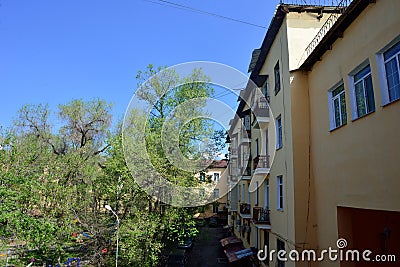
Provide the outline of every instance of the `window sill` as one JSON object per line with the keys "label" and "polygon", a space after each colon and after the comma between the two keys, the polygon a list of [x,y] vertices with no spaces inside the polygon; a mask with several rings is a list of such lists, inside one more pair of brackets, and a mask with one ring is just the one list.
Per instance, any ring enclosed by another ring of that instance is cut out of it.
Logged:
{"label": "window sill", "polygon": [[383,104],[382,107],[383,108],[397,102],[400,102],[400,98],[393,100],[390,102]]}
{"label": "window sill", "polygon": [[276,151],[278,151],[282,149],[283,145],[281,146],[276,148]]}
{"label": "window sill", "polygon": [[329,130],[329,132],[333,132],[347,125],[347,123],[343,124],[335,128]]}
{"label": "window sill", "polygon": [[375,109],[374,111],[372,111],[356,118],[352,119],[352,122],[354,122],[362,118],[366,117],[371,114],[375,113]]}
{"label": "window sill", "polygon": [[284,209],[282,208],[278,208],[277,211],[282,212],[284,212]]}

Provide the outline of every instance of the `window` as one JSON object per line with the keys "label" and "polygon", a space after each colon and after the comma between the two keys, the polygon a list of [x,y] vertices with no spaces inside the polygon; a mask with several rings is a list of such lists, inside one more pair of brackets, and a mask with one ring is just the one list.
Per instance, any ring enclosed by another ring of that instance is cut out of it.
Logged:
{"label": "window", "polygon": [[250,131],[251,129],[251,122],[250,118],[251,119],[250,115],[245,115],[244,118],[244,122],[245,130]]}
{"label": "window", "polygon": [[284,189],[283,180],[283,176],[277,176],[277,210],[283,210],[284,208]]}
{"label": "window", "polygon": [[275,86],[275,96],[280,90],[281,85],[280,82],[280,72],[279,61],[278,61],[275,66],[274,69]]}
{"label": "window", "polygon": [[[285,244],[282,240],[278,239],[277,240],[277,253],[279,253],[279,251],[284,251],[285,249]],[[285,266],[285,262],[281,260],[278,259],[278,267],[283,267]]]}
{"label": "window", "polygon": [[400,42],[392,47],[384,53],[383,53],[385,73],[387,90],[389,102],[396,101],[394,100],[400,99],[400,46]]}
{"label": "window", "polygon": [[358,118],[375,111],[375,105],[373,88],[372,81],[371,70],[369,65],[356,73],[351,77],[352,91],[353,118]]}
{"label": "window", "polygon": [[219,189],[214,189],[214,198],[219,198]]}
{"label": "window", "polygon": [[205,181],[205,174],[206,173],[202,172],[200,174],[200,181],[203,182]]}
{"label": "window", "polygon": [[281,148],[283,144],[282,139],[282,123],[281,116],[279,116],[276,120],[276,149],[280,149]]}
{"label": "window", "polygon": [[269,181],[267,178],[264,182],[264,203],[265,207],[263,208],[269,209]]}
{"label": "window", "polygon": [[213,213],[218,213],[219,209],[219,205],[218,204],[214,204],[213,207]]}
{"label": "window", "polygon": [[214,182],[219,182],[219,177],[220,179],[219,173],[214,173]]}
{"label": "window", "polygon": [[331,121],[331,129],[334,129],[346,124],[347,122],[346,104],[345,101],[345,92],[343,83],[337,87],[329,92],[330,111]]}

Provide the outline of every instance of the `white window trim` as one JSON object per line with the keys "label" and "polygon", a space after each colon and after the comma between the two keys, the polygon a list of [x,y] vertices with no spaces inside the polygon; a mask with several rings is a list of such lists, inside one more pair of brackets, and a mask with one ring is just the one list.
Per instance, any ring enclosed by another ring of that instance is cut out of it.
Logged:
{"label": "white window trim", "polygon": [[378,68],[378,75],[380,88],[381,96],[382,99],[381,106],[383,106],[387,105],[391,103],[389,96],[389,92],[387,82],[385,66],[384,53],[394,46],[396,44],[400,42],[400,35],[393,40],[383,48],[379,51],[377,52],[376,57],[377,64]]}
{"label": "white window trim", "polygon": [[[373,76],[372,75],[372,70],[371,65],[370,65],[368,60],[364,62],[356,68],[351,72],[350,72],[348,76],[348,80],[350,91],[350,97],[352,116],[352,120],[355,120],[359,118],[357,111],[357,104],[355,90],[354,76],[359,72],[369,65],[370,66],[370,70],[369,74],[366,74],[362,79],[366,78],[369,75]],[[365,91],[365,87],[364,90],[364,99],[366,98]],[[369,113],[371,112],[367,112],[364,116]]]}
{"label": "white window trim", "polygon": [[[334,108],[334,100],[332,96],[332,92],[336,89],[342,85],[344,86],[344,85],[343,81],[341,81],[338,83],[328,91],[328,103],[330,122],[330,130],[333,130],[340,127],[344,125],[344,124],[339,125],[341,126],[336,127],[335,115]],[[345,98],[346,100],[346,90],[344,89]],[[340,96],[340,94],[336,96],[334,97],[336,98]],[[340,111],[340,115],[341,117],[341,113]],[[339,102],[340,104],[340,99]],[[346,113],[347,115],[347,110]],[[340,108],[340,105],[339,106]],[[342,120],[343,122],[343,119]]]}

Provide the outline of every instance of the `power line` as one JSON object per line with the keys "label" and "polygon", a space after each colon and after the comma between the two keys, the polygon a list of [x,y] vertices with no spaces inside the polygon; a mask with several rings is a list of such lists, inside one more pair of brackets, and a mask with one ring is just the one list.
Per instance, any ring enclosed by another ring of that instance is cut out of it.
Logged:
{"label": "power line", "polygon": [[267,27],[249,22],[233,18],[206,11],[195,8],[180,4],[164,0],[142,0],[144,1],[165,6],[186,10],[198,13],[215,17],[222,19],[233,21],[239,23],[245,24],[251,26],[260,28],[267,29]]}

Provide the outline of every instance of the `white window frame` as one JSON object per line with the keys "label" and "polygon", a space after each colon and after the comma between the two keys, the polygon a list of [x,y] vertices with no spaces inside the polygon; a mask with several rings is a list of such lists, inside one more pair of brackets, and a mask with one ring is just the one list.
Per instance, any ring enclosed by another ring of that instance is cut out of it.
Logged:
{"label": "white window frame", "polygon": [[[330,130],[333,130],[347,124],[347,106],[346,104],[345,110],[346,122],[343,122],[342,112],[340,102],[340,97],[343,93],[345,98],[345,104],[346,102],[346,92],[343,81],[341,81],[331,89],[328,92],[328,104],[329,108],[330,124]],[[334,102],[337,98],[339,101],[339,105],[340,125],[336,125],[335,115],[335,111]],[[342,86],[343,87],[343,91],[335,96],[333,96],[333,91],[337,89]]]}
{"label": "white window frame", "polygon": [[220,174],[218,173],[213,173],[213,176],[214,182],[219,182],[220,176]]}
{"label": "white window frame", "polygon": [[280,114],[276,119],[276,149],[279,149],[283,147],[283,133],[282,118]]}
{"label": "white window frame", "polygon": [[[284,205],[285,201],[284,196],[284,188],[283,177],[284,176],[280,175],[278,176],[277,177],[277,206],[276,204],[278,212],[279,211],[283,211],[284,209]],[[281,204],[281,198],[282,200],[282,207]]]}
{"label": "white window frame", "polygon": [[[368,61],[366,61],[358,67],[351,72],[348,77],[349,84],[350,90],[350,98],[351,102],[352,118],[353,120],[357,119],[373,112],[376,110],[375,99],[374,89],[372,84],[372,89],[374,101],[374,109],[372,110],[368,110],[367,99],[366,89],[365,84],[366,79],[370,76],[372,80],[372,72],[371,67]],[[364,99],[366,109],[366,113],[361,115],[358,114],[357,98],[356,93],[356,84],[359,84],[357,83],[362,83],[363,85]],[[355,82],[355,76],[365,69],[365,68],[370,67],[369,72],[364,75]]]}
{"label": "white window frame", "polygon": [[400,45],[400,35],[396,38],[376,54],[376,58],[378,66],[378,74],[381,93],[382,101],[382,106],[384,106],[400,99],[400,98],[399,98],[391,100],[390,101],[388,84],[386,74],[386,68],[385,64],[392,59],[394,58],[392,57],[397,57],[397,64],[399,75],[400,77],[400,63],[398,58],[400,53],[400,51],[398,52],[390,58],[385,61],[384,57],[384,53],[388,52],[389,50],[393,48],[397,45]]}

